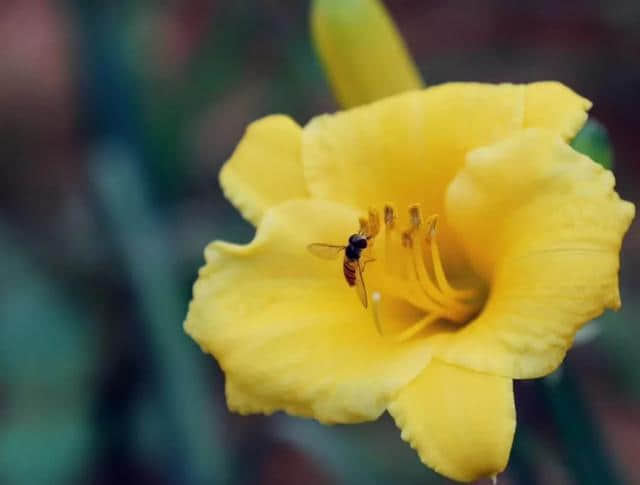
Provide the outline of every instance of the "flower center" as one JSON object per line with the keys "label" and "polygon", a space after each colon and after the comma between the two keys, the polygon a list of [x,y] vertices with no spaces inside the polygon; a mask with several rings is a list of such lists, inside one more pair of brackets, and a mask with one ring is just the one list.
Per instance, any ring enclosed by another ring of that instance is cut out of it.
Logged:
{"label": "flower center", "polygon": [[[408,227],[401,229],[394,208],[390,205],[384,206],[384,248],[378,256],[383,257],[382,266],[366,284],[370,285],[373,319],[379,332],[385,336],[382,307],[386,301],[391,299],[404,301],[419,310],[420,317],[406,328],[394,334],[393,338],[399,341],[404,341],[414,336],[427,327],[437,322],[446,322],[457,325],[467,323],[478,311],[481,304],[481,293],[478,288],[460,289],[453,287],[448,278],[443,265],[437,238],[438,228],[438,216],[434,214],[424,219],[419,204],[408,207]],[[379,216],[376,210],[369,210],[369,220],[360,220],[361,232],[369,235],[373,244],[379,231]]]}

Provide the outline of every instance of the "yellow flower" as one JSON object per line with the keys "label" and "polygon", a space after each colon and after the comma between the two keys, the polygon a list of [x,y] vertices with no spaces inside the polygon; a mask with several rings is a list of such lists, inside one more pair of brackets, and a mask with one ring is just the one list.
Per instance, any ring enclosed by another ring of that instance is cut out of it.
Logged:
{"label": "yellow flower", "polygon": [[[613,175],[565,143],[583,126],[590,103],[559,83],[546,82],[527,85],[455,83],[409,92],[336,114],[316,117],[302,128],[285,115],[270,116],[253,123],[219,176],[226,195],[257,228],[256,238],[247,246],[214,241],[207,248],[185,324],[186,331],[218,361],[226,376],[226,395],[229,408],[243,414],[282,411],[328,423],[352,423],[376,419],[387,409],[423,462],[445,476],[464,481],[495,475],[506,467],[515,427],[512,380],[543,376],[558,367],[579,328],[608,308],[619,308],[618,275],[620,242],[634,214],[634,206],[617,197]],[[378,220],[381,227],[361,257],[371,259],[364,274],[369,304],[366,309],[342,276],[341,262],[318,259],[306,250],[310,243],[344,244],[359,227],[374,234]]]}

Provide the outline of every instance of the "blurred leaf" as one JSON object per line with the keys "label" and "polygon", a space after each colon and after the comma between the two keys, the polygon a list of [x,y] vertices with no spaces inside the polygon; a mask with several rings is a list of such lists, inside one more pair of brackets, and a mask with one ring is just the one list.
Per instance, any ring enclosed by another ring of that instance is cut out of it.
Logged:
{"label": "blurred leaf", "polygon": [[65,485],[73,482],[84,472],[83,467],[89,463],[92,455],[93,433],[85,405],[80,409],[72,407],[65,410],[58,410],[54,413],[43,408],[42,414],[13,418],[7,426],[3,426],[0,444],[0,474],[3,483],[19,485],[43,484],[52,485],[58,484]]}
{"label": "blurred leaf", "polygon": [[518,421],[508,465],[507,472],[517,478],[518,485],[535,485],[538,483],[536,474],[535,463],[535,456],[536,446],[535,437],[525,422]]}
{"label": "blurred leaf", "polygon": [[539,381],[540,386],[550,406],[556,428],[564,445],[565,458],[577,483],[584,485],[599,485],[605,483],[609,485],[615,485],[623,483],[607,449],[597,424],[591,413],[588,401],[580,388],[569,362],[565,362],[561,367],[545,378]]}
{"label": "blurred leaf", "polygon": [[53,280],[36,266],[4,227],[0,227],[0,254],[2,258],[3,277],[0,295],[0,366],[0,379],[4,390],[3,417],[0,433],[0,482],[12,484],[66,484],[83,472],[89,457],[93,452],[93,430],[89,412],[93,397],[93,385],[96,361],[95,325],[92,318],[75,305],[61,289],[60,282]]}
{"label": "blurred leaf", "polygon": [[132,441],[131,445],[136,452],[136,458],[147,465],[150,469],[157,468],[158,463],[172,458],[167,447],[166,424],[163,414],[156,401],[156,397],[151,393],[145,393],[136,401],[132,413],[133,424]]}
{"label": "blurred leaf", "polygon": [[106,215],[105,223],[119,252],[120,260],[133,288],[144,325],[144,337],[160,382],[161,400],[167,412],[166,429],[175,434],[170,439],[182,476],[182,483],[225,483],[228,472],[226,450],[217,412],[218,406],[212,398],[204,366],[211,363],[183,332],[182,324],[186,311],[187,303],[183,297],[166,227],[156,215],[133,153],[125,144],[110,142],[96,147],[91,160],[90,171],[92,185]]}
{"label": "blurred leaf", "polygon": [[602,324],[602,335],[596,342],[606,350],[609,358],[613,364],[618,375],[620,384],[625,386],[625,390],[633,394],[635,399],[640,399],[640,353],[637,349],[640,338],[640,327],[637,316],[640,312],[640,306],[632,298],[630,294],[623,298],[624,304],[619,312],[607,312],[599,319]]}
{"label": "blurred leaf", "polygon": [[326,89],[320,64],[314,53],[307,31],[300,32],[296,31],[291,36],[286,38],[282,46],[286,62],[284,67],[272,81],[270,94],[266,111],[270,112],[287,113],[295,119],[302,122],[317,114],[309,101],[315,99],[321,99]]}
{"label": "blurred leaf", "polygon": [[[145,88],[139,92],[144,104],[146,135],[148,139],[148,163],[155,180],[159,185],[158,195],[165,199],[176,199],[186,191],[186,179],[192,168],[188,165],[192,156],[194,131],[198,118],[224,99],[224,94],[245,77],[246,63],[255,37],[252,33],[260,30],[254,23],[258,20],[249,18],[237,4],[228,3],[211,21],[211,26],[181,74],[165,78],[157,76],[158,66],[143,66],[139,63],[130,65]],[[145,52],[139,54],[148,56],[154,53]],[[157,40],[152,44],[157,47]]]}
{"label": "blurred leaf", "polygon": [[[76,2],[84,52],[82,67],[87,74],[87,103],[95,125],[94,138],[99,141],[90,148],[89,165],[90,187],[101,211],[106,238],[116,252],[120,270],[133,294],[135,322],[142,322],[142,329],[132,328],[131,333],[139,331],[136,343],[141,347],[139,352],[148,357],[157,396],[156,403],[165,422],[162,432],[172,459],[160,464],[167,475],[184,484],[224,483],[227,478],[225,449],[216,415],[216,403],[212,397],[204,365],[209,364],[200,351],[184,334],[182,326],[187,304],[170,243],[171,237],[164,220],[159,217],[151,194],[152,182],[159,182],[159,170],[149,170],[154,160],[154,148],[166,152],[166,143],[149,148],[146,123],[141,104],[141,83],[133,69],[126,61],[127,44],[125,11],[133,14],[135,10],[123,9],[120,2]],[[158,193],[164,195],[182,179],[180,167],[172,165]]]}
{"label": "blurred leaf", "polygon": [[350,485],[394,483],[419,483],[423,485],[436,485],[450,482],[429,469],[421,463],[416,452],[400,438],[400,432],[386,414],[383,418],[374,423],[327,427],[314,421],[282,416],[277,421],[276,434],[281,438],[307,451],[324,465],[339,479],[339,483]]}
{"label": "blurred leaf", "polygon": [[608,169],[613,169],[614,157],[613,151],[607,130],[600,122],[590,118],[582,129],[573,140],[571,144],[576,150],[588,156],[603,166]]}

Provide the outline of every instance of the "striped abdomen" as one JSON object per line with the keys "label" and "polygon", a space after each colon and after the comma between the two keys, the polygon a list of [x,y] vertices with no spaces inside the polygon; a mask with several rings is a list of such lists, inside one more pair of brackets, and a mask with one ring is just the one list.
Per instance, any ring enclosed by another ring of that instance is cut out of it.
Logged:
{"label": "striped abdomen", "polygon": [[349,286],[354,286],[356,282],[357,260],[353,260],[345,257],[343,261],[343,273],[346,280]]}

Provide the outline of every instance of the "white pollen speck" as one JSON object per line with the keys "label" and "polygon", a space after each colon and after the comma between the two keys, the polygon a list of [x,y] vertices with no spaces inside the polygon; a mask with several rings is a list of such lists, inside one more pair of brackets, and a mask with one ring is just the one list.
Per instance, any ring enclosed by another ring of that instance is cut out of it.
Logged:
{"label": "white pollen speck", "polygon": [[375,291],[373,292],[372,293],[372,298],[375,302],[379,302],[381,300],[381,296],[380,292],[376,291]]}

